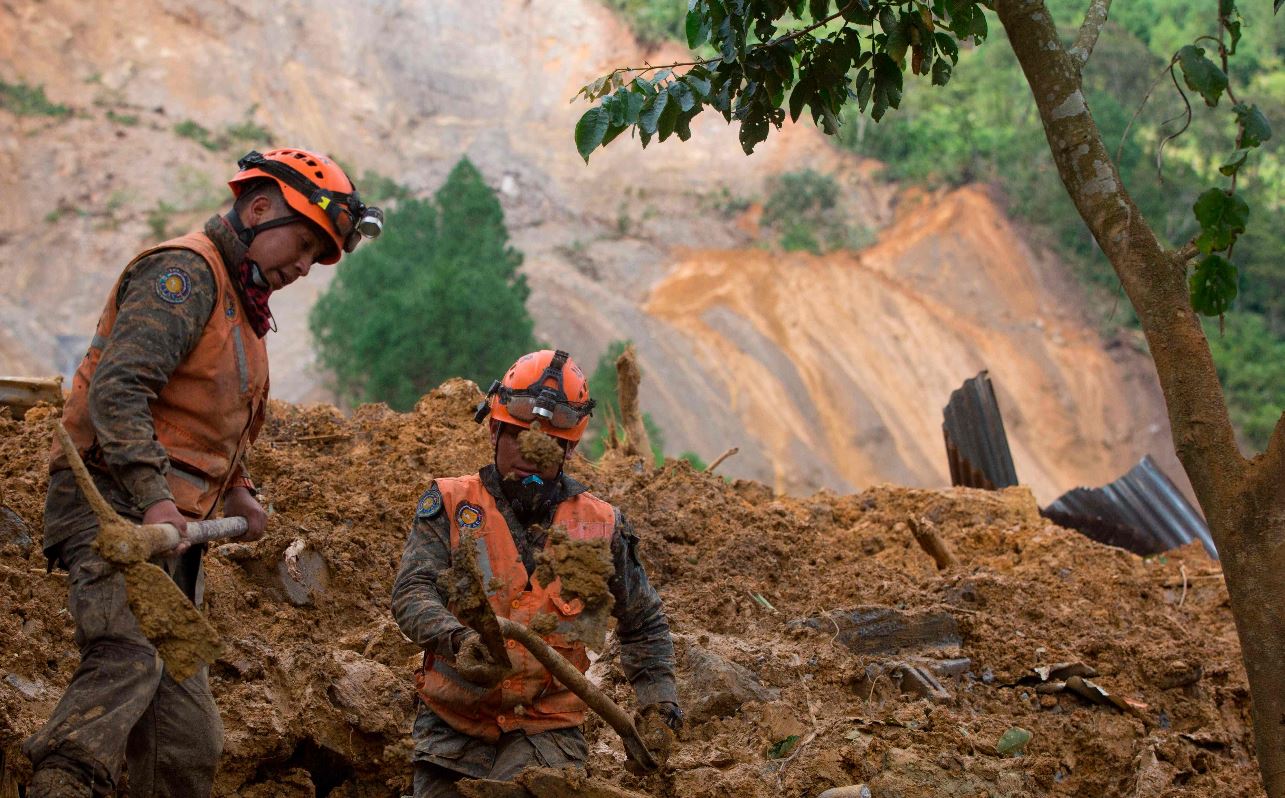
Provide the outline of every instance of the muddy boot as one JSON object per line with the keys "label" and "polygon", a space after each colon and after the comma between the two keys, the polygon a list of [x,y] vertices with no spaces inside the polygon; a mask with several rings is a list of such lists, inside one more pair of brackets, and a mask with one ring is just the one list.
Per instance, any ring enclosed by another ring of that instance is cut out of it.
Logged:
{"label": "muddy boot", "polygon": [[34,774],[27,794],[29,798],[91,798],[92,790],[90,786],[84,783],[74,774],[64,769],[52,767],[46,767],[38,770]]}

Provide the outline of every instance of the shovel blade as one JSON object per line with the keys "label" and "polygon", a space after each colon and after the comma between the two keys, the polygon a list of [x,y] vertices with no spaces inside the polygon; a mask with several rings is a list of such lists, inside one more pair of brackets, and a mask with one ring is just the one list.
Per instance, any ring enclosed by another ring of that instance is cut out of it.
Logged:
{"label": "shovel blade", "polygon": [[128,601],[143,633],[156,647],[170,675],[175,681],[182,682],[194,674],[204,664],[214,663],[222,650],[222,642],[217,632],[205,617],[195,608],[173,580],[161,568],[149,563],[139,563],[125,569]]}

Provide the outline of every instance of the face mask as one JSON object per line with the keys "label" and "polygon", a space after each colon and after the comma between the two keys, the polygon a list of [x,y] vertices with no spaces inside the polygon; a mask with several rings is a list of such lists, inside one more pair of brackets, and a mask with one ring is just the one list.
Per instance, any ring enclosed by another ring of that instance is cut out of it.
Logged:
{"label": "face mask", "polygon": [[529,475],[522,479],[503,479],[501,483],[503,492],[515,514],[525,523],[529,523],[547,510],[552,501],[556,481],[547,482],[537,475]]}

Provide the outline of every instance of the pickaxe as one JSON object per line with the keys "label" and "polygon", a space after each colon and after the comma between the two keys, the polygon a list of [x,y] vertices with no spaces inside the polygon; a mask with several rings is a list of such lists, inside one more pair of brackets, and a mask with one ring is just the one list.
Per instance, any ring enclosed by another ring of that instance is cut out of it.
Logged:
{"label": "pickaxe", "polygon": [[196,609],[171,578],[160,568],[148,562],[153,556],[172,550],[185,541],[193,545],[240,535],[248,529],[246,519],[238,517],[188,522],[184,534],[171,524],[136,525],[121,517],[99,492],[63,425],[59,422],[56,431],[79,486],[99,522],[100,528],[94,545],[100,556],[124,572],[129,604],[143,633],[157,649],[169,674],[175,681],[182,682],[195,673],[202,663],[212,663],[222,650],[222,640],[207,618]]}

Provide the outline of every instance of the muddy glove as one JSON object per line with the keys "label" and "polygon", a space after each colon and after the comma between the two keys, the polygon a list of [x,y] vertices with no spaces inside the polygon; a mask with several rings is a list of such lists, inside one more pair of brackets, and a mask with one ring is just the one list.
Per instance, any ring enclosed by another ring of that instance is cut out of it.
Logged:
{"label": "muddy glove", "polygon": [[454,667],[459,674],[469,682],[482,687],[493,687],[512,671],[508,662],[502,664],[496,663],[486,648],[477,632],[469,630],[462,639],[457,650]]}
{"label": "muddy glove", "polygon": [[670,730],[676,732],[683,726],[683,713],[677,704],[666,702],[660,702],[644,706],[639,714],[644,718],[651,714],[657,714],[662,721]]}

